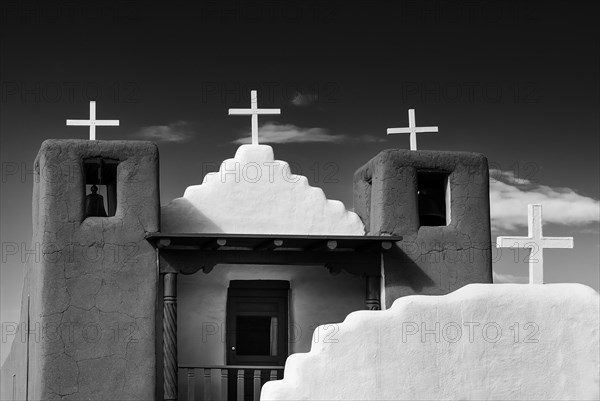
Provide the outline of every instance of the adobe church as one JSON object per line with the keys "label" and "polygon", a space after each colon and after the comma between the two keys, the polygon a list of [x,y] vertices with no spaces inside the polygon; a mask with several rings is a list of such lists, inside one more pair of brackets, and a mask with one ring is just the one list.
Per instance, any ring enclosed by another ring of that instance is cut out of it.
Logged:
{"label": "adobe church", "polygon": [[[2,400],[77,399],[99,400],[256,399],[264,382],[281,378],[288,355],[309,351],[316,336],[335,341],[336,327],[351,312],[363,309],[386,310],[398,298],[416,294],[445,295],[471,283],[492,283],[488,165],[485,157],[475,153],[388,149],[357,165],[354,175],[354,208],[328,198],[322,190],[309,185],[306,177],[292,174],[288,162],[277,160],[272,147],[257,142],[239,147],[232,158],[224,161],[219,170],[190,185],[182,196],[161,207],[159,188],[159,152],[156,144],[142,141],[45,140],[36,159],[33,198],[33,243],[40,243],[45,254],[39,263],[27,266],[22,299],[21,326],[2,370]],[[325,334],[315,330],[322,325],[331,325]],[[39,174],[52,170],[52,180]]]}

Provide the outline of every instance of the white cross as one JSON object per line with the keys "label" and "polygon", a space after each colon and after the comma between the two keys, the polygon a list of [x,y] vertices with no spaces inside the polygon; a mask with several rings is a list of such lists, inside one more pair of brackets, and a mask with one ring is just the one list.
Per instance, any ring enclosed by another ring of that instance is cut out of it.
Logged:
{"label": "white cross", "polygon": [[229,109],[229,115],[251,115],[252,139],[252,144],[257,146],[258,142],[258,114],[269,115],[276,115],[281,113],[280,109],[258,109],[257,100],[257,91],[252,89],[251,94],[251,109],[237,109],[235,108]]}
{"label": "white cross", "polygon": [[530,248],[529,263],[529,284],[543,284],[543,248],[573,248],[573,237],[543,237],[542,232],[542,204],[528,204],[528,237],[515,237],[503,236],[497,237],[497,247]]}
{"label": "white cross", "polygon": [[387,135],[394,134],[410,133],[410,150],[417,150],[417,140],[416,133],[434,132],[438,132],[438,126],[428,127],[416,127],[415,117],[415,113],[414,109],[408,109],[409,119],[409,128],[387,128]]}
{"label": "white cross", "polygon": [[95,126],[119,126],[119,120],[96,120],[96,101],[90,101],[90,118],[87,120],[78,120],[66,119],[66,126],[89,126],[89,140],[96,140],[95,131]]}

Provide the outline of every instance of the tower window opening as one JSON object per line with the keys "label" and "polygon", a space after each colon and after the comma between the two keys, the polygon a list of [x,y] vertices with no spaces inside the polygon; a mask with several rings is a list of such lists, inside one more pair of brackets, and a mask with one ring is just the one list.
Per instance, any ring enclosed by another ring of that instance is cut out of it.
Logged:
{"label": "tower window opening", "polygon": [[445,172],[427,170],[417,171],[417,184],[418,206],[419,218],[420,226],[447,226],[450,222],[450,201],[449,174]]}
{"label": "tower window opening", "polygon": [[85,195],[84,218],[91,217],[110,217],[116,215],[117,201],[117,172],[118,160],[103,158],[89,158],[84,160]]}

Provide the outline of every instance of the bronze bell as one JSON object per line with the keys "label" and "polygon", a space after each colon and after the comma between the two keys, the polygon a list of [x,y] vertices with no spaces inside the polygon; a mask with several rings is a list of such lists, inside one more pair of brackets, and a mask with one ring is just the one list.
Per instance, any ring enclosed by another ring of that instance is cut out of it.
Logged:
{"label": "bronze bell", "polygon": [[85,214],[86,217],[108,217],[104,207],[104,200],[103,196],[97,193],[98,189],[96,185],[92,185],[91,190],[91,194],[86,196],[85,209],[86,213]]}

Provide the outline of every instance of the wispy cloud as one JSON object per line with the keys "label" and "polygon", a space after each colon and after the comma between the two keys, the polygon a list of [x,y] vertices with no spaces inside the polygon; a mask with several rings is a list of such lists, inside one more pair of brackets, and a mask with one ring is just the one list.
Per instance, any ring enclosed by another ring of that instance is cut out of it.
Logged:
{"label": "wispy cloud", "polygon": [[[368,134],[354,137],[348,135],[331,133],[328,129],[318,127],[308,128],[304,128],[291,124],[281,124],[274,122],[268,122],[260,127],[259,138],[259,143],[334,143],[351,142],[372,143],[385,141],[385,137],[380,137]],[[238,139],[233,141],[234,144],[246,144],[251,143],[251,133],[247,132],[244,137]]]}
{"label": "wispy cloud", "polygon": [[494,271],[493,274],[493,283],[497,284],[506,283],[527,283],[529,279],[525,276],[519,276],[508,274],[498,273]]}
{"label": "wispy cloud", "polygon": [[291,103],[295,105],[296,106],[307,106],[318,101],[318,95],[314,93],[306,93],[296,92],[295,96],[292,98]]}
{"label": "wispy cloud", "polygon": [[[343,142],[348,138],[344,135],[338,135],[332,134],[326,129],[317,127],[311,128],[303,128],[290,124],[280,124],[269,122],[260,127],[259,140],[260,143],[299,143],[318,142],[339,143]],[[240,144],[246,144],[252,142],[249,131],[244,137],[233,141],[233,143]]]}
{"label": "wispy cloud", "polygon": [[490,169],[490,179],[501,180],[505,182],[510,184],[523,185],[531,185],[532,183],[530,180],[516,176],[513,171],[504,171],[496,169]]}
{"label": "wispy cloud", "polygon": [[386,138],[383,134],[378,136],[369,134],[364,134],[366,135],[361,135],[357,137],[353,138],[353,140],[357,142],[368,143],[375,143],[386,142]]}
{"label": "wispy cloud", "polygon": [[193,135],[193,130],[189,123],[185,121],[179,121],[166,125],[144,126],[133,135],[137,137],[158,142],[170,142],[179,143],[188,141]]}
{"label": "wispy cloud", "polygon": [[512,173],[495,170],[490,170],[490,200],[492,229],[498,232],[503,233],[527,226],[527,204],[538,203],[543,205],[543,214],[544,222],[574,226],[578,226],[583,229],[592,224],[600,222],[600,201],[577,193],[572,189],[564,187],[556,188],[534,183],[528,180],[515,177]]}

